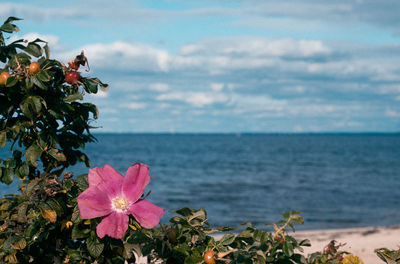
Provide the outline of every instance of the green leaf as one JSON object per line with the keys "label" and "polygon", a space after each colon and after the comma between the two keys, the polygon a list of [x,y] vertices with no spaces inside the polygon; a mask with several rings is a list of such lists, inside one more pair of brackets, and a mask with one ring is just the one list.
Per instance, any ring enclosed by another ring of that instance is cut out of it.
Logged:
{"label": "green leaf", "polygon": [[291,257],[293,255],[294,251],[293,246],[290,242],[286,241],[284,241],[283,246],[283,251],[286,256]]}
{"label": "green leaf", "polygon": [[89,237],[86,241],[88,251],[92,257],[93,256],[95,258],[99,257],[101,254],[104,248],[104,244],[100,243],[100,241],[94,236],[90,237]]}
{"label": "green leaf", "polygon": [[27,175],[28,177],[29,171],[29,167],[26,163],[22,165],[21,165],[18,170],[21,177],[22,178],[26,177]]}
{"label": "green leaf", "polygon": [[74,239],[80,239],[88,237],[88,235],[90,231],[90,230],[87,229],[83,230],[79,229],[79,225],[73,225],[72,231],[71,234],[71,238]]}
{"label": "green leaf", "polygon": [[6,146],[7,140],[7,135],[6,131],[2,130],[4,131],[0,131],[0,148],[4,148]]}
{"label": "green leaf", "polygon": [[79,208],[77,204],[74,208],[73,213],[71,217],[71,221],[75,224],[80,222],[81,220],[79,210]]}
{"label": "green leaf", "polygon": [[291,220],[295,223],[300,224],[304,224],[304,220],[302,216],[297,214],[296,215],[292,215],[291,218]]}
{"label": "green leaf", "polygon": [[41,81],[46,82],[50,81],[51,77],[48,73],[47,71],[43,70],[39,71],[36,75],[36,77]]}
{"label": "green leaf", "polygon": [[63,99],[64,101],[69,102],[73,102],[77,100],[83,100],[83,96],[80,92],[76,92],[76,93],[69,95]]}
{"label": "green leaf", "polygon": [[311,246],[311,243],[309,239],[306,239],[302,240],[299,244],[300,246],[304,246],[309,247]]}
{"label": "green leaf", "polygon": [[57,149],[53,148],[49,150],[48,153],[54,158],[58,161],[62,161],[62,162],[66,161],[66,156],[61,152]]}
{"label": "green leaf", "polygon": [[25,152],[25,156],[27,161],[32,165],[36,167],[38,165],[36,161],[37,161],[38,157],[42,154],[43,150],[35,144],[32,144]]}
{"label": "green leaf", "polygon": [[32,56],[39,57],[42,55],[42,51],[40,46],[37,44],[33,42],[30,42],[25,49],[25,53],[26,52],[32,55]]}
{"label": "green leaf", "polygon": [[235,235],[231,234],[225,234],[221,239],[219,242],[223,245],[227,246],[233,243],[235,239]]}
{"label": "green leaf", "polygon": [[98,91],[98,84],[95,80],[88,78],[81,78],[81,82],[84,84],[85,90],[89,93],[97,93]]}
{"label": "green leaf", "polygon": [[6,21],[5,20],[4,24],[9,23],[14,21],[23,20],[23,19],[11,16],[9,17],[8,17]]}
{"label": "green leaf", "polygon": [[78,186],[81,190],[85,190],[89,187],[88,180],[88,176],[87,174],[83,174],[79,176],[76,179],[77,184]]}
{"label": "green leaf", "polygon": [[33,83],[41,89],[43,90],[47,90],[48,88],[38,77],[36,74],[35,76],[34,76],[31,78]]}
{"label": "green leaf", "polygon": [[50,57],[50,50],[47,44],[44,46],[44,47],[46,59],[49,59]]}
{"label": "green leaf", "polygon": [[2,176],[1,181],[6,184],[8,185],[12,183],[14,178],[14,170],[10,168],[2,168]]}
{"label": "green leaf", "polygon": [[8,33],[12,33],[13,31],[17,31],[16,28],[16,26],[15,26],[10,23],[6,23],[4,24],[0,27],[0,31],[6,32]]}
{"label": "green leaf", "polygon": [[6,87],[11,87],[15,86],[18,82],[18,79],[16,77],[12,76],[11,76],[7,79],[6,83]]}

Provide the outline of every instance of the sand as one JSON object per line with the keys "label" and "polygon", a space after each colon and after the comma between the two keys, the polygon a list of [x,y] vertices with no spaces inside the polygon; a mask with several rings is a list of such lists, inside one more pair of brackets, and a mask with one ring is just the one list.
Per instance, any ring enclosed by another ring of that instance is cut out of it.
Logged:
{"label": "sand", "polygon": [[391,249],[398,249],[400,246],[400,226],[394,227],[372,227],[358,228],[340,229],[324,230],[300,231],[290,234],[297,239],[303,239],[308,238],[311,242],[311,247],[304,247],[305,254],[312,253],[318,251],[322,251],[325,246],[332,240],[336,240],[340,243],[345,243],[347,244],[340,249],[348,251],[362,258],[365,264],[374,264],[385,263],[374,253],[374,249],[385,247]]}

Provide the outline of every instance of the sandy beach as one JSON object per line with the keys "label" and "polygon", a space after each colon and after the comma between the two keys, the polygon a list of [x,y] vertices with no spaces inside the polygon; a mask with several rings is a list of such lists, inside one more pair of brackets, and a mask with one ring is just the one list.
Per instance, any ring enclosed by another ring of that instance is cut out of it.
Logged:
{"label": "sandy beach", "polygon": [[322,251],[325,246],[332,240],[336,240],[340,243],[347,243],[340,249],[348,251],[362,258],[365,264],[374,264],[385,263],[380,260],[374,252],[374,249],[385,247],[391,249],[396,249],[400,247],[400,226],[393,227],[372,227],[358,228],[340,229],[324,230],[302,231],[296,232],[292,234],[296,239],[303,239],[308,238],[311,242],[312,247],[305,247],[305,255],[318,251]]}

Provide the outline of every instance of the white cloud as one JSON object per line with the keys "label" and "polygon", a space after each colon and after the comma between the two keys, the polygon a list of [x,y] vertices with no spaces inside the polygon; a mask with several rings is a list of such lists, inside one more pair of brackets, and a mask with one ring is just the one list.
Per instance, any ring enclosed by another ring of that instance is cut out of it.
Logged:
{"label": "white cloud", "polygon": [[218,92],[222,91],[222,90],[224,87],[224,83],[211,83],[210,86],[213,91]]}
{"label": "white cloud", "polygon": [[129,102],[131,103],[126,103],[122,105],[120,105],[124,108],[126,108],[134,110],[143,109],[147,107],[147,104],[145,103],[133,102]]}
{"label": "white cloud", "polygon": [[386,116],[396,118],[400,117],[400,112],[394,110],[388,109],[387,109],[385,113]]}
{"label": "white cloud", "polygon": [[19,32],[11,36],[8,42],[12,42],[19,39],[23,39],[29,41],[33,41],[39,38],[40,39],[47,42],[50,48],[51,48],[50,52],[55,51],[60,51],[64,50],[64,46],[61,46],[59,37],[55,35],[45,35],[33,32],[26,34],[25,34],[21,36]]}
{"label": "white cloud", "polygon": [[97,93],[95,94],[90,94],[90,96],[95,97],[102,98],[106,98],[110,95],[109,94],[107,91],[103,91],[99,89]]}
{"label": "white cloud", "polygon": [[169,85],[166,83],[153,83],[149,85],[149,89],[154,91],[161,92],[165,92],[169,90]]}
{"label": "white cloud", "polygon": [[209,105],[217,103],[223,103],[228,101],[228,97],[226,95],[219,93],[215,93],[193,92],[187,92],[183,93],[172,93],[162,94],[156,97],[156,100],[163,101],[182,101],[190,104],[196,107],[202,107],[206,105]]}
{"label": "white cloud", "polygon": [[89,61],[92,68],[99,69],[115,70],[123,72],[136,71],[165,72],[169,70],[170,56],[167,51],[153,48],[147,45],[130,43],[121,41],[117,41],[109,44],[101,44],[101,43],[86,45],[79,49],[66,53],[61,54],[62,58],[67,61],[73,58],[83,50]]}

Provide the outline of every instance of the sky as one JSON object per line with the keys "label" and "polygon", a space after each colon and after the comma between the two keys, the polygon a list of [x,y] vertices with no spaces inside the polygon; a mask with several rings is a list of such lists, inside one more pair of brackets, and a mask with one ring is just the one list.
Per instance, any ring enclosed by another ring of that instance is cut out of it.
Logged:
{"label": "sky", "polygon": [[252,132],[400,132],[400,0],[338,0],[334,1],[300,0],[287,1],[277,0],[180,0],[136,0],[36,1],[15,1],[1,1],[0,17],[4,20],[10,15],[25,19],[16,23],[20,29],[17,37],[32,40],[37,37],[49,42],[52,57],[65,62],[71,60],[83,50],[88,58],[91,68],[89,73],[82,71],[83,76],[98,77],[110,86],[107,92],[86,96],[86,100],[94,103],[99,107],[100,117],[93,125],[100,126],[95,132],[166,132],[170,133],[195,132],[231,133]]}

